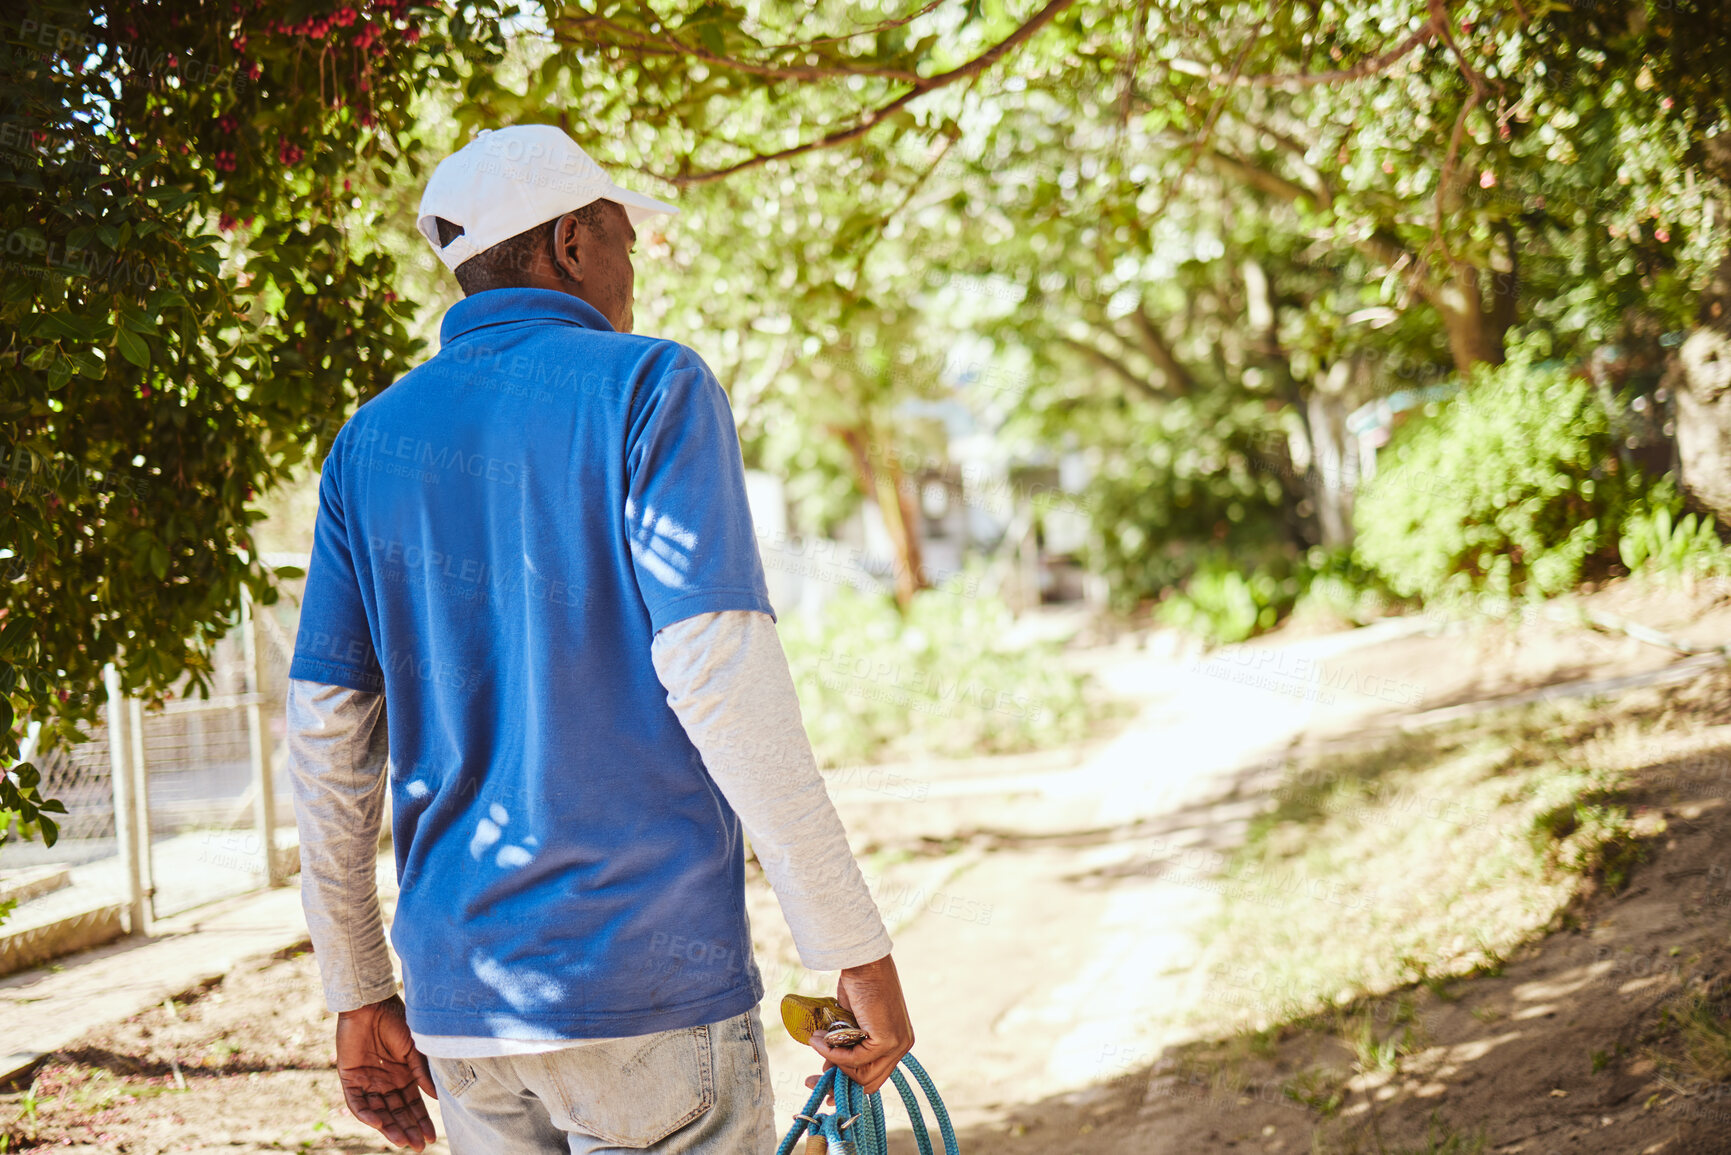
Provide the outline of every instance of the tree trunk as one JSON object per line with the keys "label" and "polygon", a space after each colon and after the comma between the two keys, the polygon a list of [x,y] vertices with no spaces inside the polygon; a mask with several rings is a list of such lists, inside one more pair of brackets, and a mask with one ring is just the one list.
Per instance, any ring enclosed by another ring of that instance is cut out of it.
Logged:
{"label": "tree trunk", "polygon": [[1520,279],[1519,243],[1512,225],[1505,221],[1495,226],[1495,231],[1502,244],[1501,250],[1493,251],[1489,272],[1490,294],[1489,318],[1501,344],[1501,336],[1517,323]]}
{"label": "tree trunk", "polygon": [[1356,461],[1349,455],[1345,428],[1346,406],[1339,397],[1313,391],[1308,400],[1308,424],[1313,462],[1308,477],[1310,496],[1316,509],[1321,546],[1332,548],[1350,546],[1353,536],[1352,509],[1357,480]]}
{"label": "tree trunk", "polygon": [[907,609],[915,592],[928,587],[919,535],[919,514],[911,487],[907,484],[893,456],[884,461],[885,468],[877,473],[877,499],[898,553],[895,586],[897,602],[902,609]]}
{"label": "tree trunk", "polygon": [[861,495],[877,505],[896,556],[893,577],[896,600],[901,609],[907,609],[915,593],[927,587],[919,538],[918,512],[911,493],[904,491],[903,477],[892,454],[884,457],[881,470],[875,466],[868,451],[869,440],[864,430],[856,428],[834,430],[848,446]]}
{"label": "tree trunk", "polygon": [[1723,523],[1731,526],[1731,255],[1727,255],[1704,292],[1695,328],[1678,352],[1680,385],[1677,390],[1675,432],[1681,479],[1684,489]]}
{"label": "tree trunk", "polygon": [[[1293,436],[1288,437],[1283,461],[1261,462],[1261,467],[1273,466],[1287,496],[1283,512],[1288,534],[1300,549],[1318,543],[1319,537],[1311,533],[1308,516],[1299,512],[1306,497],[1317,512],[1323,509],[1314,485],[1317,454],[1310,399],[1292,372],[1291,363],[1279,339],[1276,291],[1261,263],[1248,257],[1240,264],[1246,297],[1246,321],[1255,338],[1253,345],[1262,369],[1271,376],[1271,391],[1290,406],[1301,426],[1303,445],[1302,455],[1292,447]],[[1301,456],[1307,463],[1307,472],[1299,477],[1291,466]],[[1327,538],[1326,528],[1320,538]]]}
{"label": "tree trunk", "polygon": [[1475,266],[1459,265],[1449,283],[1437,290],[1432,299],[1442,317],[1457,371],[1465,376],[1476,363],[1501,364],[1505,358],[1503,336],[1511,310],[1499,302],[1493,310],[1487,311],[1481,295],[1479,270]]}
{"label": "tree trunk", "polygon": [[1310,438],[1311,462],[1306,478],[1308,495],[1316,511],[1320,544],[1332,548],[1351,546],[1353,538],[1353,507],[1360,480],[1359,462],[1355,444],[1349,440],[1345,420],[1350,409],[1370,392],[1371,366],[1363,354],[1354,354],[1330,364],[1327,372],[1319,375],[1306,401],[1306,424]]}

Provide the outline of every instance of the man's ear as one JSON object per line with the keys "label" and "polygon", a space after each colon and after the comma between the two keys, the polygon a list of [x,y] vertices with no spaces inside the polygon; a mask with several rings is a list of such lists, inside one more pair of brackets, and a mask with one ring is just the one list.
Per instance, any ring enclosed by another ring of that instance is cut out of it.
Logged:
{"label": "man's ear", "polygon": [[552,258],[557,273],[563,278],[578,284],[582,284],[589,231],[581,223],[573,211],[559,218],[553,231]]}

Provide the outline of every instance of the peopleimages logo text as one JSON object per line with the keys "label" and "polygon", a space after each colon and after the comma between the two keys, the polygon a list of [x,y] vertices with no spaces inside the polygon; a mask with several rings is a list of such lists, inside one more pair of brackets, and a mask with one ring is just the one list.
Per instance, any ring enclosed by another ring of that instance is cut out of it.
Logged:
{"label": "peopleimages logo text", "polygon": [[376,428],[361,430],[357,438],[357,451],[374,460],[382,458],[445,472],[454,472],[509,486],[526,485],[529,470],[527,463],[496,458],[478,452],[468,453],[459,447],[436,445],[430,441],[405,435],[391,436]]}
{"label": "peopleimages logo text", "polygon": [[438,589],[470,598],[522,594],[531,599],[569,607],[588,607],[593,601],[590,589],[540,573],[525,559],[504,569],[482,558],[460,556],[414,543],[374,536],[368,540],[369,550],[376,563],[384,568],[384,581],[400,580],[407,570],[421,571],[439,580]]}

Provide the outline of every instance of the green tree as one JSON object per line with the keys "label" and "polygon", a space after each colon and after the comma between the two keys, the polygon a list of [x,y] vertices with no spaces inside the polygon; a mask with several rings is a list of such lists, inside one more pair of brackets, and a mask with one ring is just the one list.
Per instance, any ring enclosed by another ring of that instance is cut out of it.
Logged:
{"label": "green tree", "polygon": [[[252,540],[256,496],[304,461],[317,461],[346,410],[405,371],[419,347],[405,326],[413,307],[395,295],[395,265],[367,239],[383,186],[409,165],[417,86],[455,81],[466,62],[486,63],[503,49],[497,12],[448,14],[389,0],[330,8],[208,2],[29,6],[7,20],[0,76],[0,227],[6,270],[0,295],[0,557],[9,578],[0,589],[0,767],[15,762],[25,718],[44,724],[44,742],[71,740],[98,714],[103,665],[115,663],[128,692],[159,697],[186,676],[195,691],[206,684],[212,643],[232,624],[244,587],[263,603],[276,595]],[[18,813],[51,841],[56,829],[29,797],[36,771],[16,766],[0,789],[0,812]]]}

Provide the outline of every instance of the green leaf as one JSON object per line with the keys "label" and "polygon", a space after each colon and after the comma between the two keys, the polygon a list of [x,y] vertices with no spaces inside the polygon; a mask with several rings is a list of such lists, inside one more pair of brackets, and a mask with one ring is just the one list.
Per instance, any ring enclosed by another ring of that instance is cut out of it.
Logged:
{"label": "green leaf", "polygon": [[59,826],[53,820],[39,816],[37,821],[41,830],[43,842],[46,847],[52,848],[59,839]]}
{"label": "green leaf", "polygon": [[87,318],[79,317],[63,311],[38,315],[34,328],[35,334],[59,340],[71,340],[79,342],[89,342],[94,335],[94,326]]}
{"label": "green leaf", "polygon": [[120,312],[122,326],[135,332],[145,334],[154,334],[159,331],[155,320],[134,309],[123,307]]}
{"label": "green leaf", "polygon": [[9,652],[31,632],[31,623],[21,617],[15,620],[8,621],[4,626],[0,626],[0,654]]}
{"label": "green leaf", "polygon": [[123,328],[116,331],[116,341],[120,352],[130,362],[142,369],[147,369],[150,364],[150,355],[148,346],[142,338]]}

